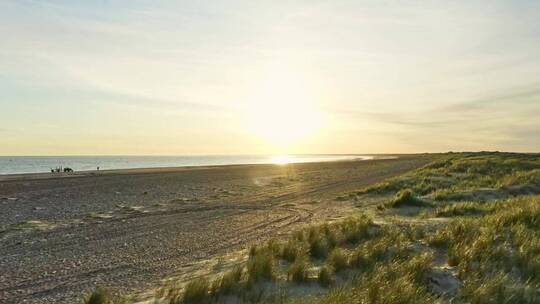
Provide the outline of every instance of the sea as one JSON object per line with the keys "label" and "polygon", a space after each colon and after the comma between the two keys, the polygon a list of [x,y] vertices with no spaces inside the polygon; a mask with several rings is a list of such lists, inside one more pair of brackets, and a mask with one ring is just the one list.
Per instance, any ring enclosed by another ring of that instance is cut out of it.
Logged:
{"label": "sea", "polygon": [[372,159],[374,157],[367,155],[361,155],[310,154],[306,155],[225,155],[189,156],[0,156],[0,175],[12,174],[35,173],[41,173],[50,172],[52,168],[67,167],[71,168],[75,171],[90,171],[99,169],[102,170],[123,169],[146,168],[203,166],[249,164],[280,164],[337,161],[357,159],[362,160]]}

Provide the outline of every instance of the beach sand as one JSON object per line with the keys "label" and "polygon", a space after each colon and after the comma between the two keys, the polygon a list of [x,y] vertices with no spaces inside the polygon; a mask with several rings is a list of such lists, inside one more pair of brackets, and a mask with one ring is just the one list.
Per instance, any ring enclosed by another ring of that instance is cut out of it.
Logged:
{"label": "beach sand", "polygon": [[424,165],[432,159],[429,155],[403,155],[395,159],[384,159],[279,165],[242,165],[207,167],[118,170],[55,175],[46,174],[13,175],[0,177],[0,266],[0,303],[76,303],[84,292],[98,285],[107,286],[116,291],[128,292],[153,288],[159,285],[161,279],[188,271],[190,266],[223,254],[237,251],[269,238],[286,234],[299,225],[350,215],[353,211],[351,204],[335,200],[341,192],[355,190]]}

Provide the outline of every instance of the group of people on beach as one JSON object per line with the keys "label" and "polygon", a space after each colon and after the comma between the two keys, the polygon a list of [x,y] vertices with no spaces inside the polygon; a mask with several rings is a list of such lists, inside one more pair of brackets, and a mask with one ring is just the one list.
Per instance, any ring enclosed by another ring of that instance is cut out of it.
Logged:
{"label": "group of people on beach", "polygon": [[57,173],[64,172],[68,173],[73,172],[75,171],[71,168],[67,167],[63,168],[62,166],[58,167],[57,167],[53,169],[54,168],[49,169],[51,170],[51,173]]}
{"label": "group of people on beach", "polygon": [[[62,173],[60,172],[71,173],[75,171],[72,168],[68,167],[63,168],[65,167],[59,166],[61,167],[52,168],[50,169],[51,173]],[[100,169],[99,165],[98,167],[97,165],[97,171],[101,170]]]}

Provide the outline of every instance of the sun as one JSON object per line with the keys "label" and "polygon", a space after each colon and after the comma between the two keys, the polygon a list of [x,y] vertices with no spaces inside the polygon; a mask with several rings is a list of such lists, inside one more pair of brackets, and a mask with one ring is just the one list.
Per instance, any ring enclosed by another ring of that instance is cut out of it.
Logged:
{"label": "sun", "polygon": [[312,97],[311,90],[297,81],[295,81],[282,77],[267,82],[266,85],[255,94],[249,98],[245,108],[245,117],[247,129],[258,137],[275,146],[282,148],[313,135],[322,127],[322,116],[318,106],[316,98]]}
{"label": "sun", "polygon": [[248,119],[248,127],[251,132],[271,143],[278,144],[289,144],[313,134],[320,127],[320,119],[318,113],[304,104],[298,104],[298,101],[293,101],[287,102],[283,101],[260,103],[254,108],[249,110]]}

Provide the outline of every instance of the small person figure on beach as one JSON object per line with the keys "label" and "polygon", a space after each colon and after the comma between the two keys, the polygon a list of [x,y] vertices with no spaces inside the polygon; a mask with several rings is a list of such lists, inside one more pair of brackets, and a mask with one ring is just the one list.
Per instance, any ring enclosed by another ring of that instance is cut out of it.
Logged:
{"label": "small person figure on beach", "polygon": [[73,169],[68,167],[67,167],[63,169],[63,172],[70,173],[68,172],[73,172]]}
{"label": "small person figure on beach", "polygon": [[99,165],[98,167],[97,165],[97,171],[101,170],[100,169]]}

